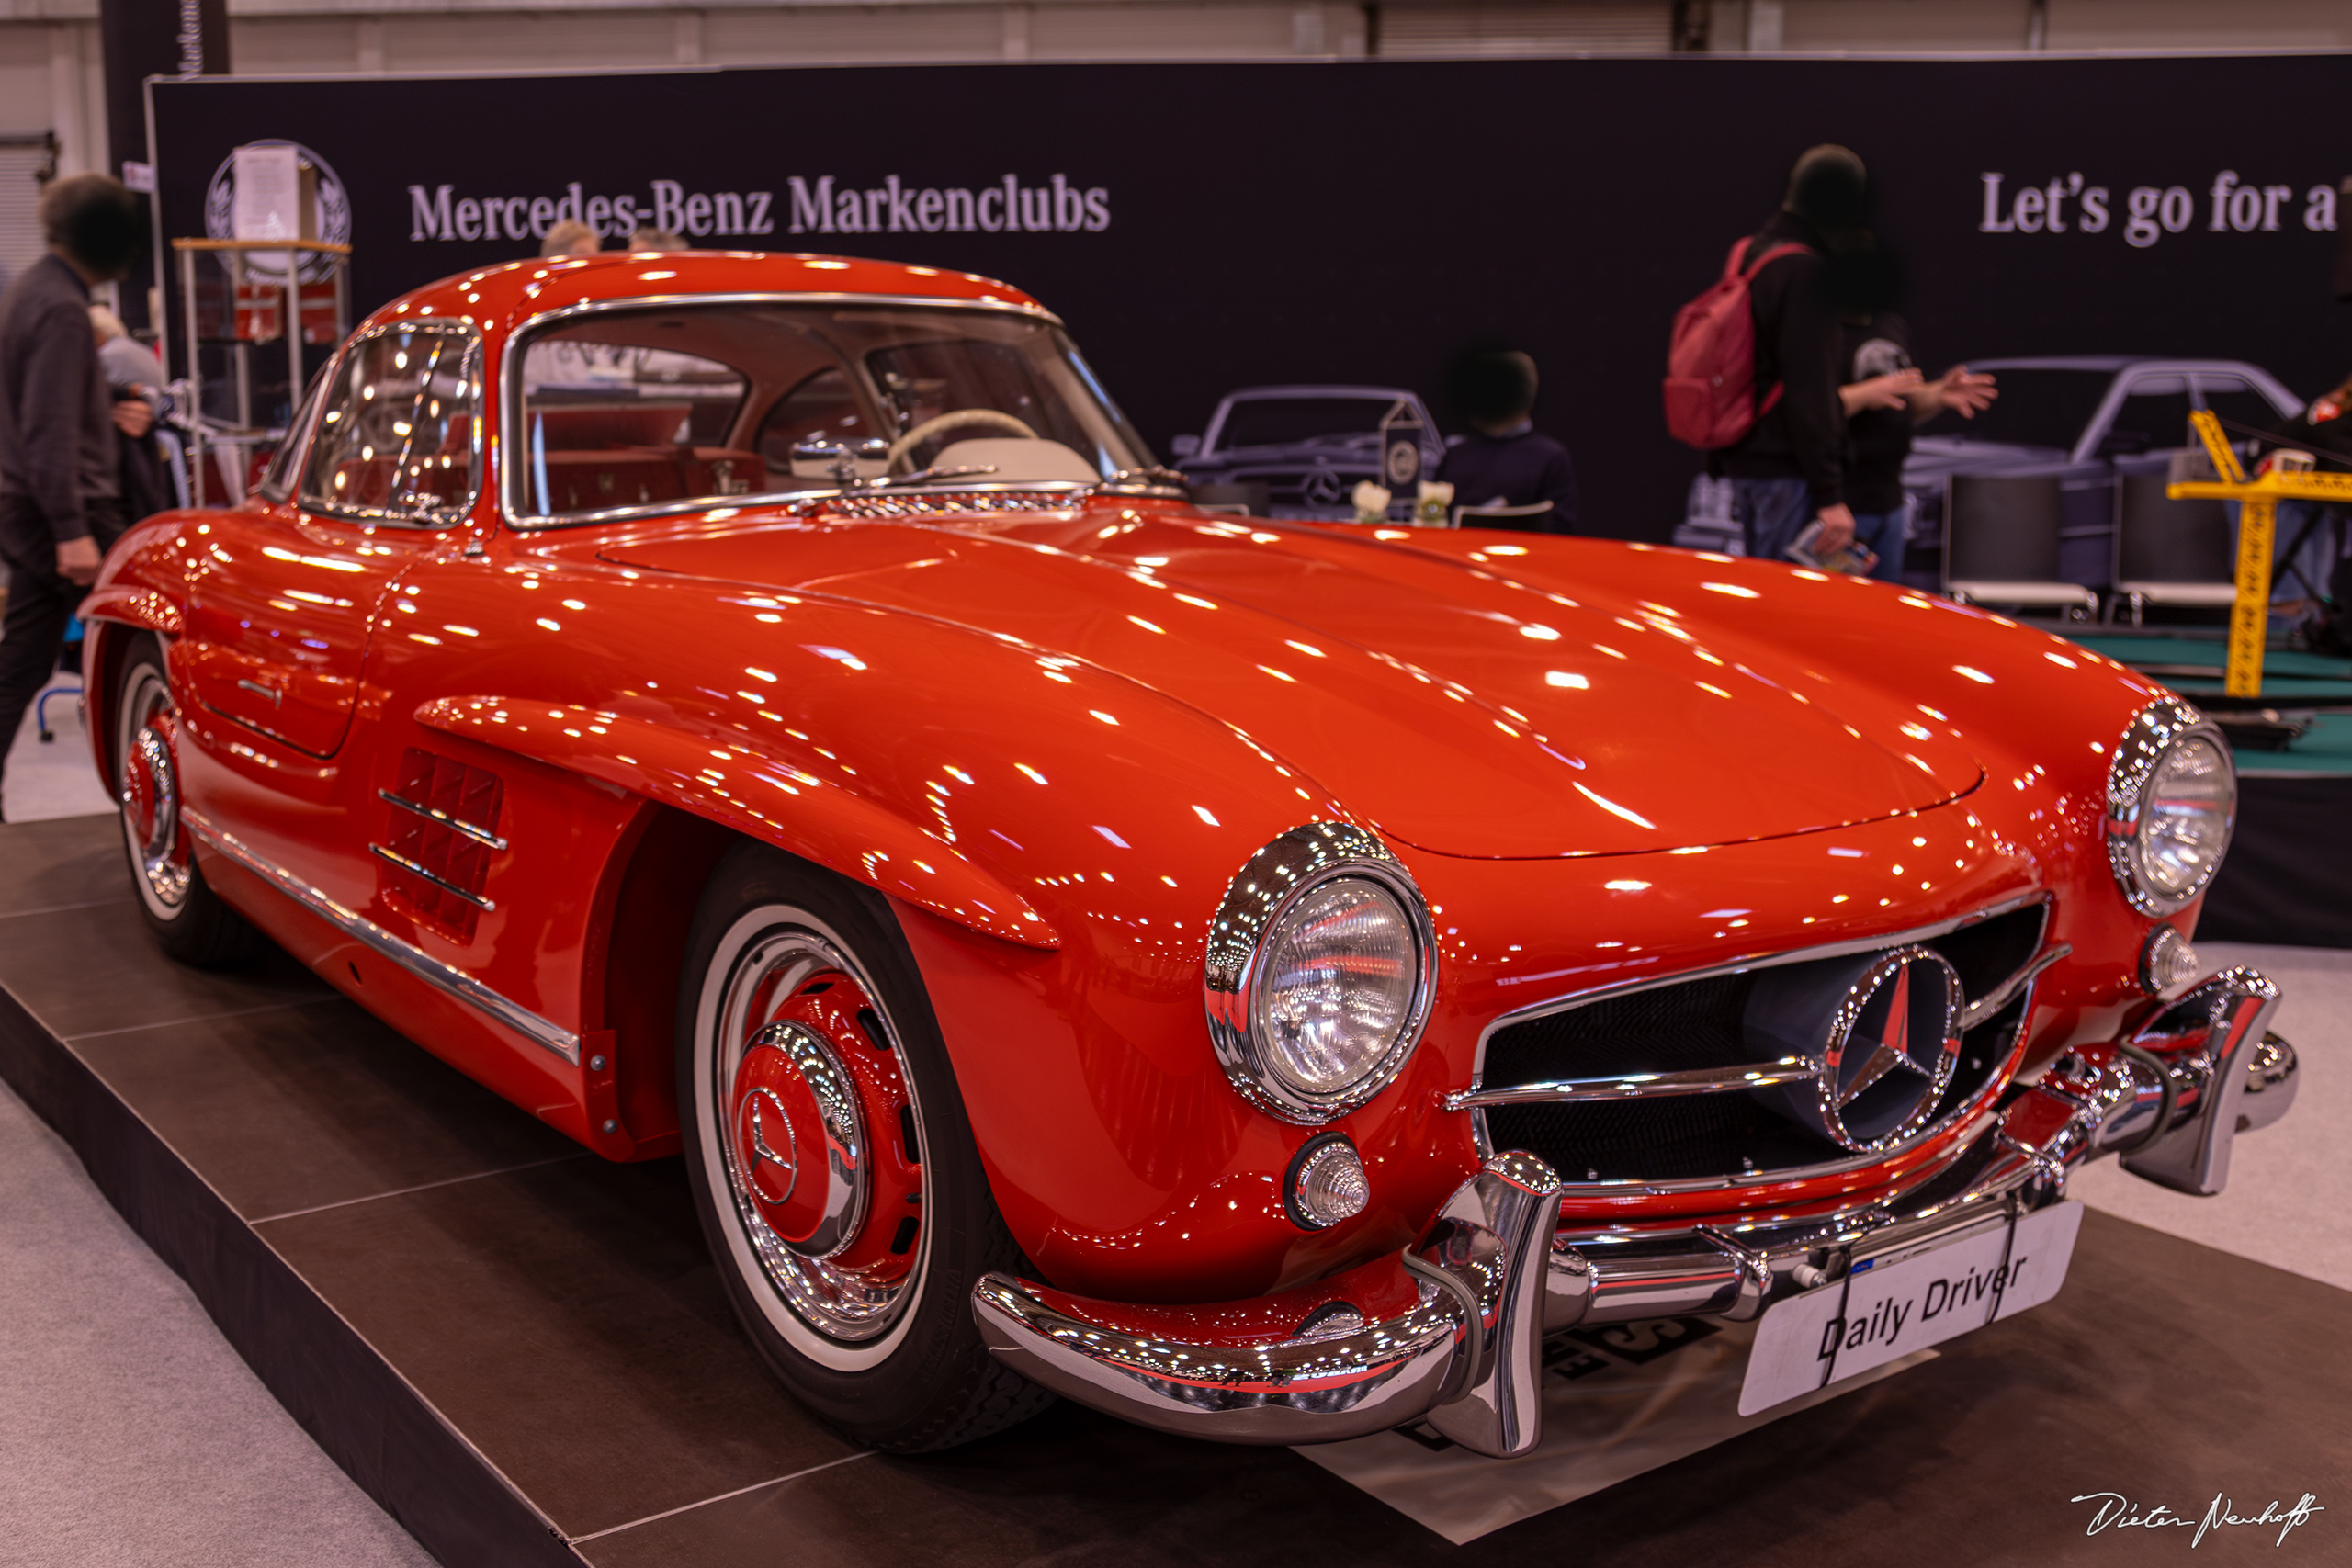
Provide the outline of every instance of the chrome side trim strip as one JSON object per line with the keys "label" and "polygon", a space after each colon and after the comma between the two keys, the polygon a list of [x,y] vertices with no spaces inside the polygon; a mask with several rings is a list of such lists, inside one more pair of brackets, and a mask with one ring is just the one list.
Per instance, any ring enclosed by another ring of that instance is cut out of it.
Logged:
{"label": "chrome side trim strip", "polygon": [[1818,1077],[1817,1065],[1806,1058],[1792,1056],[1749,1066],[1559,1080],[1487,1089],[1453,1091],[1444,1098],[1445,1110],[1457,1111],[1474,1107],[1529,1103],[1592,1101],[1739,1091],[1813,1080]]}
{"label": "chrome side trim strip", "polygon": [[412,801],[387,789],[379,789],[379,798],[396,807],[440,824],[461,835],[495,851],[504,851],[509,847],[508,840],[435,808]]}
{"label": "chrome side trim strip", "polygon": [[470,892],[437,874],[413,860],[371,841],[368,847],[370,852],[386,862],[441,890],[461,898],[485,911],[494,910],[495,904],[485,897]]}
{"label": "chrome side trim strip", "polygon": [[580,1059],[580,1037],[492,990],[482,983],[399,939],[288,872],[260,858],[234,837],[216,828],[196,813],[183,808],[182,818],[199,840],[390,961],[576,1066]]}

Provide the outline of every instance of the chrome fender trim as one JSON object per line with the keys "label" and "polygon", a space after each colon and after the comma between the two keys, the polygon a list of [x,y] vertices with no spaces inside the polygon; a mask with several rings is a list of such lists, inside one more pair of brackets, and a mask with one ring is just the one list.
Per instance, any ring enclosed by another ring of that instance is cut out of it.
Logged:
{"label": "chrome fender trim", "polygon": [[389,932],[282,868],[265,860],[235,838],[184,807],[181,818],[198,840],[390,961],[576,1067],[580,1059],[580,1037]]}

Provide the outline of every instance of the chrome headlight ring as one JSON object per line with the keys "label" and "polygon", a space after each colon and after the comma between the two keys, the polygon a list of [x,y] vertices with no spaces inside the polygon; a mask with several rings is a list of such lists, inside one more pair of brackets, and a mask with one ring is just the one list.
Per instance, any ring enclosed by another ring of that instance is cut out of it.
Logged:
{"label": "chrome headlight ring", "polygon": [[[2186,907],[2206,890],[2225,852],[2233,828],[2236,799],[2234,769],[2228,742],[2219,728],[2190,705],[2172,696],[2154,701],[2134,716],[2117,746],[2108,780],[2105,833],[2111,871],[2126,901],[2138,912],[2154,917],[2168,916]],[[2156,825],[2152,789],[2167,760],[2193,743],[2211,747],[2227,775],[2227,799],[2221,814],[2220,839],[2200,875],[2186,888],[2165,888],[2144,864],[2150,829]]]}
{"label": "chrome headlight ring", "polygon": [[[1204,996],[1210,1038],[1220,1063],[1238,1091],[1258,1109],[1295,1124],[1314,1125],[1330,1122],[1366,1103],[1394,1080],[1420,1040],[1435,990],[1436,942],[1427,905],[1407,867],[1374,835],[1349,823],[1317,822],[1289,829],[1254,853],[1229,883],[1212,924],[1206,949]],[[1392,1036],[1351,1081],[1328,1092],[1314,1092],[1288,1080],[1273,1065],[1258,1015],[1269,950],[1287,917],[1313,892],[1346,878],[1367,882],[1392,899],[1406,917],[1415,951],[1412,995]]]}

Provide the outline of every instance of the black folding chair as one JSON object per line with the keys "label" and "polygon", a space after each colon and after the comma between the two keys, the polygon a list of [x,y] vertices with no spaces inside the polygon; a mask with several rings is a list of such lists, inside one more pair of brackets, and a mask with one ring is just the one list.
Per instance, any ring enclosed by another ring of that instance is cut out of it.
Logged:
{"label": "black folding chair", "polygon": [[2172,500],[2165,493],[2169,474],[2158,471],[2117,476],[2110,620],[2119,607],[2127,610],[2132,626],[2140,626],[2148,604],[2211,608],[2230,606],[2235,595],[2230,523],[2225,503],[2218,500]]}
{"label": "black folding chair", "polygon": [[2061,580],[2058,572],[2063,498],[2057,474],[1953,474],[1948,477],[1943,525],[1942,591],[1957,602],[2023,609],[2059,609],[2074,619],[2086,619],[2098,607],[2098,595],[2091,588]]}

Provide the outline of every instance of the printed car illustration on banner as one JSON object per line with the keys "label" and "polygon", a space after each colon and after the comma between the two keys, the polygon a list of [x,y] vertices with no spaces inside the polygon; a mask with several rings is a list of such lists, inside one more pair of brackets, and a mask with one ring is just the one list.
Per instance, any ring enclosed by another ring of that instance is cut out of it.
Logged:
{"label": "printed car illustration on banner", "polygon": [[1201,435],[1175,437],[1176,460],[1188,479],[1200,484],[1266,486],[1270,516],[1295,520],[1350,520],[1356,515],[1351,497],[1355,486],[1369,479],[1409,502],[1420,479],[1434,477],[1446,446],[1419,396],[1401,389],[1352,386],[1296,385],[1237,389],[1219,400]]}
{"label": "printed car illustration on banner", "polygon": [[[2303,405],[2286,387],[2259,367],[2238,361],[2120,355],[2081,355],[1966,361],[1970,369],[1995,376],[2001,395],[1992,407],[1966,422],[1946,417],[1925,428],[1903,467],[1903,484],[1912,509],[1912,560],[1932,552],[1941,540],[1948,481],[1953,474],[2055,474],[2061,481],[2062,528],[2060,573],[2063,580],[2095,587],[2109,586],[2119,480],[2127,475],[2166,475],[2176,454],[2195,453],[2187,421],[2191,409],[2211,409],[2234,426],[2233,438],[2267,431],[2302,412]],[[1676,544],[1695,548],[1743,549],[1726,480],[1695,476]],[[1932,565],[1906,572],[1906,581],[1931,587],[1939,580]]]}
{"label": "printed car illustration on banner", "polygon": [[1915,507],[1914,540],[1940,540],[1948,479],[1954,473],[2054,473],[2060,478],[2062,513],[2061,574],[2067,580],[2100,588],[2109,583],[2119,479],[2124,475],[2167,473],[2174,454],[2196,448],[2187,423],[2192,409],[2211,409],[2236,426],[2233,439],[2268,431],[2302,412],[2302,401],[2260,367],[2237,361],[2116,355],[1973,360],[1969,367],[1996,377],[2001,397],[1970,422],[1943,419],[1917,436],[1902,479]]}
{"label": "printed car illustration on banner", "polygon": [[909,1451],[966,1441],[1065,1395],[1165,1429],[1250,1443],[1323,1441],[1418,1421],[1487,1454],[1532,1447],[1544,1335],[1639,1318],[1762,1319],[1749,1403],[1792,1397],[1838,1371],[1825,1292],[1871,1274],[1874,1322],[2000,1295],[2014,1252],[2036,1300],[2062,1282],[2067,1168],[2106,1152],[2175,1189],[2218,1190],[2236,1133],[2274,1121],[2294,1095],[2294,1054],[2266,1029],[2277,991],[2251,969],[2204,973],[2188,941],[2231,828],[2235,781],[2219,732],[2159,686],[2035,629],[1890,588],[1764,563],[1566,537],[1231,519],[1194,510],[1126,424],[1054,315],[1013,288],[949,271],[821,257],[679,254],[520,263],[456,277],[379,310],[320,378],[256,493],[236,508],[164,513],[125,536],[88,604],[91,725],[151,928],[186,961],[226,962],[264,933],[410,1038],[611,1160],[683,1155],[713,1257],[746,1328],[786,1389],[862,1442]]}

